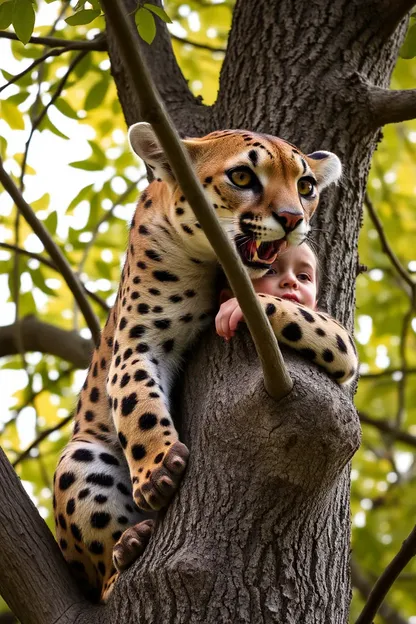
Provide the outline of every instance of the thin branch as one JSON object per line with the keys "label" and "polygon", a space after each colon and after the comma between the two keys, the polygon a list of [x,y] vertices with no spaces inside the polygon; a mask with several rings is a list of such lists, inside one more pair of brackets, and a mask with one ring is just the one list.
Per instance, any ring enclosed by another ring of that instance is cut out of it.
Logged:
{"label": "thin branch", "polygon": [[392,123],[396,123],[416,118],[416,89],[402,90],[390,90],[377,87],[372,85],[369,89],[368,94],[371,113],[371,120],[376,127],[380,127]]}
{"label": "thin branch", "polygon": [[[395,374],[399,373],[403,375],[404,374],[409,375],[416,374],[416,368],[411,367],[404,369],[400,368],[394,369],[386,369],[382,371],[375,373],[366,373],[360,374],[360,380],[376,380],[381,379],[387,377],[391,377]],[[395,379],[391,379],[391,381],[396,381]]]}
{"label": "thin branch", "polygon": [[124,12],[120,0],[101,0],[108,21],[112,23],[117,34],[120,50],[140,101],[142,118],[151,123],[168,159],[180,187],[194,212],[225,271],[228,280],[240,304],[263,368],[265,385],[268,394],[276,399],[280,399],[287,395],[293,387],[293,383],[288,373],[275,336],[257,297],[247,273],[235,249],[231,244],[204,192],[202,187],[193,170],[189,157],[186,153],[172,124],[162,106],[136,44],[133,32]]}
{"label": "thin branch", "polygon": [[[34,252],[31,252],[25,249],[12,244],[6,243],[0,243],[0,249],[2,248],[10,251],[14,251],[19,254],[27,256],[41,263],[55,271],[59,272],[59,270],[54,263],[49,260],[45,257],[41,255]],[[110,310],[110,306],[97,294],[89,290],[83,282],[81,282],[82,287],[85,292],[88,296],[99,304],[106,313]]]}
{"label": "thin branch", "polygon": [[44,226],[38,219],[29,204],[27,203],[11,178],[4,169],[2,161],[0,157],[0,181],[15,203],[23,216],[41,241],[50,256],[58,268],[61,274],[74,296],[83,314],[87,324],[91,332],[95,343],[98,344],[100,337],[100,327],[97,319],[86,297],[82,287],[78,279],[74,274],[68,262],[59,248],[51,238],[49,233]]}
{"label": "thin branch", "polygon": [[395,427],[389,422],[385,420],[373,418],[362,412],[359,412],[359,416],[361,423],[373,426],[383,433],[390,434],[394,436],[395,440],[405,443],[413,447],[416,447],[416,436],[402,431],[397,431]]}
{"label": "thin branch", "polygon": [[66,47],[55,48],[51,49],[40,57],[36,59],[24,70],[12,78],[4,85],[0,89],[0,94],[5,89],[16,82],[27,74],[32,72],[37,66],[47,60],[48,58],[58,56],[70,51],[79,50],[88,50],[86,51],[96,50],[95,45],[94,46],[95,40],[83,42],[81,47],[78,42],[70,43]]}
{"label": "thin branch", "polygon": [[410,561],[416,554],[416,525],[403,543],[401,548],[376,582],[361,613],[355,624],[371,624],[381,605],[386,595],[401,572]]}
{"label": "thin branch", "polygon": [[[29,43],[42,45],[48,47],[65,47],[72,46],[72,50],[80,50],[87,49],[93,51],[107,51],[107,45],[105,36],[101,35],[90,41],[86,40],[75,40],[53,37],[45,37],[33,36],[29,39]],[[6,32],[0,32],[0,38],[19,41],[18,37],[14,33]]]}
{"label": "thin branch", "polygon": [[73,415],[72,413],[60,421],[54,426],[47,429],[40,433],[36,439],[20,454],[12,464],[13,468],[15,468],[30,455],[31,451],[35,448],[46,438],[52,433],[59,430],[64,427],[73,420]]}
{"label": "thin branch", "polygon": [[412,291],[416,289],[416,282],[412,280],[412,278],[400,262],[391,247],[386,237],[382,223],[378,216],[373,204],[367,192],[365,195],[365,203],[372,221],[379,235],[382,248],[401,277],[409,286]]}
{"label": "thin branch", "polygon": [[[401,368],[406,369],[408,365],[407,354],[407,343],[412,320],[416,307],[416,291],[415,287],[412,291],[412,299],[408,310],[403,319],[399,352],[400,350]],[[403,375],[398,382],[398,404],[395,423],[396,431],[399,431],[404,421],[406,408],[406,399],[407,375]]]}
{"label": "thin branch", "polygon": [[91,340],[85,339],[76,332],[72,331],[64,330],[53,325],[41,321],[35,316],[27,316],[19,321],[19,328],[14,324],[0,327],[0,357],[14,355],[18,353],[18,347],[16,343],[16,332],[18,328],[21,333],[23,344],[25,351],[35,351],[56,356],[72,364],[77,368],[84,369],[88,366],[93,348],[93,344]]}
{"label": "thin branch", "polygon": [[[352,584],[358,591],[364,600],[367,600],[371,591],[371,584],[364,575],[357,562],[353,558],[351,561],[351,576]],[[407,621],[389,605],[384,603],[380,606],[379,615],[382,617],[386,624],[407,624]]]}
{"label": "thin branch", "polygon": [[226,52],[226,48],[215,47],[208,44],[202,44],[198,42],[190,40],[186,38],[180,37],[171,33],[170,34],[171,38],[179,43],[192,46],[196,48],[205,50],[211,52],[215,52],[224,53]]}

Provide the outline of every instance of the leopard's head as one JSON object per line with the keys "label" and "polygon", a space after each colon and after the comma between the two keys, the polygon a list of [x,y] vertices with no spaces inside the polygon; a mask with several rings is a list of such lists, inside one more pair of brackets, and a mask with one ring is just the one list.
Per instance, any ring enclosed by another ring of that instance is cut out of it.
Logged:
{"label": "leopard's head", "polygon": [[[196,172],[223,226],[252,277],[259,277],[267,271],[278,255],[289,245],[299,245],[306,239],[310,228],[309,221],[317,207],[321,190],[341,176],[341,163],[335,154],[325,151],[319,151],[306,155],[293,145],[277,137],[240,130],[225,130],[212,133],[204,137],[185,139],[183,143],[190,156]],[[196,219],[176,181],[158,140],[149,124],[139,123],[129,128],[129,138],[133,151],[141,157],[153,171],[156,178],[169,184],[172,195],[170,216],[175,227],[192,253],[211,254],[211,248],[203,232],[196,224]]]}

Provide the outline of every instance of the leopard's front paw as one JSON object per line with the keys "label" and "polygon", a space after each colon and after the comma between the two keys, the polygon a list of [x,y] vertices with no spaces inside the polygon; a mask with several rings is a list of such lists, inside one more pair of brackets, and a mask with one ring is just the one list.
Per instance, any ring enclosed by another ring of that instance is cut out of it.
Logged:
{"label": "leopard's front paw", "polygon": [[175,442],[160,460],[161,462],[157,467],[146,465],[143,472],[145,476],[145,480],[134,490],[134,499],[139,508],[146,510],[158,510],[164,506],[166,506],[178,487],[181,479],[186,467],[189,454],[187,447],[182,442]]}
{"label": "leopard's front paw", "polygon": [[113,549],[113,562],[116,569],[120,572],[131,566],[138,557],[142,554],[148,543],[154,529],[154,521],[149,519],[135,525],[125,530],[116,544]]}

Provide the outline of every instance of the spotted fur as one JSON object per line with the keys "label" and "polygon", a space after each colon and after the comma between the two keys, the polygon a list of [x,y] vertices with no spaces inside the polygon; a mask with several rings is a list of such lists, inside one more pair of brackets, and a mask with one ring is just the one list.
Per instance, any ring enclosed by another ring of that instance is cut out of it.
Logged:
{"label": "spotted fur", "polygon": [[[81,582],[107,597],[119,571],[127,567],[145,546],[151,531],[151,524],[143,522],[139,510],[159,509],[170,500],[186,466],[188,451],[179,440],[170,415],[169,396],[184,352],[207,324],[212,322],[215,304],[214,284],[217,267],[216,257],[173,176],[156,137],[147,124],[137,124],[129,132],[131,145],[153,170],[155,179],[142,194],[131,225],[128,248],[117,297],[93,357],[78,403],[73,436],[63,453],[57,469],[54,500],[58,542],[65,557]],[[320,190],[340,175],[340,163],[335,155],[323,151],[307,156],[285,141],[266,135],[231,130],[213,133],[203,138],[184,141],[200,180],[231,242],[235,245],[252,277],[262,277],[278,253],[288,245],[299,245],[308,234],[310,218],[317,207]],[[325,349],[340,353],[333,344],[333,338],[313,330],[324,327],[329,321],[315,313],[313,323],[301,307],[279,301],[292,321],[286,325],[283,311],[278,316],[268,308],[272,323],[279,323],[279,337],[308,356],[316,353],[315,359],[336,376],[341,368],[350,374],[343,362],[332,371],[325,357]],[[309,179],[313,191],[307,198],[299,193],[298,181]],[[345,332],[340,328],[341,345],[346,343]],[[248,178],[251,186],[237,186]],[[277,303],[267,300],[268,307]]]}

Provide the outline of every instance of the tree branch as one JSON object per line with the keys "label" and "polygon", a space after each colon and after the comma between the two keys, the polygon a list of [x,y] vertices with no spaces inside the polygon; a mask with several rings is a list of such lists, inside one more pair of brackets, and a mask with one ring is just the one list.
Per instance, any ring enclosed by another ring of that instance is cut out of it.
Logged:
{"label": "tree branch", "polygon": [[402,90],[389,90],[374,86],[369,87],[369,96],[371,115],[371,119],[375,127],[380,127],[392,123],[396,123],[416,118],[416,89]]}
{"label": "tree branch", "polygon": [[61,274],[74,296],[82,312],[93,337],[95,343],[98,344],[100,337],[100,327],[97,319],[84,293],[80,282],[73,272],[68,262],[59,248],[51,238],[49,233],[44,226],[38,219],[32,209],[27,203],[11,178],[4,169],[2,161],[0,157],[0,181],[15,203],[22,215],[31,227],[42,243],[59,270]]}
{"label": "tree branch", "polygon": [[226,276],[240,304],[263,368],[265,387],[270,396],[278,400],[286,396],[292,389],[293,383],[287,371],[275,336],[256,295],[248,275],[235,249],[231,244],[203,190],[201,185],[194,172],[188,155],[185,151],[173,126],[162,107],[140,54],[131,27],[122,8],[120,0],[101,0],[108,22],[112,23],[117,32],[119,46],[126,66],[137,90],[137,96],[140,100],[142,117],[146,121],[150,122],[165,152],[179,185],[188,201],[224,269]]}
{"label": "tree branch", "polygon": [[373,620],[379,609],[385,597],[398,576],[408,563],[416,554],[416,525],[403,543],[401,548],[394,558],[386,568],[377,581],[371,591],[366,604],[355,624],[372,624]]}
{"label": "tree branch", "polygon": [[[12,244],[6,243],[0,243],[0,249],[2,248],[6,250],[13,251],[19,254],[27,256],[41,263],[55,271],[59,272],[59,269],[49,260],[45,257],[41,255],[34,252],[31,252],[25,249]],[[91,291],[81,281],[82,287],[86,294],[100,305],[104,311],[108,312],[110,308],[104,300],[95,293]]]}
{"label": "tree branch", "polygon": [[208,44],[202,44],[198,42],[187,39],[170,33],[170,38],[182,44],[192,46],[196,48],[205,50],[210,52],[214,52],[224,53],[226,52],[226,48],[215,47]]}
{"label": "tree branch", "polygon": [[0,327],[0,357],[10,356],[19,353],[18,345],[15,337],[20,333],[25,351],[37,351],[46,354],[53,355],[71,363],[77,368],[84,369],[88,366],[93,348],[93,342],[80,336],[77,332],[64,330],[50,324],[42,322],[36,316],[28,316],[13,324]]}
{"label": "tree branch", "polygon": [[391,434],[397,440],[403,442],[412,446],[416,448],[416,436],[405,432],[396,430],[395,426],[384,420],[379,419],[375,419],[369,416],[362,412],[359,412],[359,416],[361,423],[367,424],[372,426],[376,428],[380,431],[387,434]]}
{"label": "tree branch", "polygon": [[[70,42],[65,46],[52,49],[33,61],[28,67],[18,74],[17,74],[4,85],[0,89],[0,93],[5,89],[16,82],[21,78],[35,69],[35,67],[42,63],[50,57],[57,56],[70,51],[78,50],[95,51],[96,49],[95,43],[96,39],[91,41],[75,42]],[[101,39],[105,40],[105,37],[101,35]]]}
{"label": "tree branch", "polygon": [[[394,369],[386,369],[382,371],[373,373],[366,373],[360,374],[360,381],[362,380],[366,381],[367,380],[376,380],[387,377],[392,377],[394,373],[399,373],[408,375],[412,374],[416,374],[416,368],[409,367],[405,369],[400,368]],[[393,382],[397,380],[392,379]]]}
{"label": "tree branch", "polygon": [[[71,50],[80,50],[87,49],[93,51],[107,51],[107,43],[104,35],[101,35],[90,41],[86,40],[75,40],[53,37],[45,37],[33,36],[30,38],[28,43],[37,44],[49,47],[66,47],[71,46]],[[0,39],[6,39],[20,41],[14,33],[6,32],[0,32]]]}
{"label": "tree branch", "polygon": [[20,454],[18,456],[12,465],[14,469],[31,454],[29,453],[35,448],[46,438],[52,433],[59,430],[65,426],[73,420],[74,416],[72,413],[66,417],[59,421],[56,425],[45,430],[41,432],[33,442]]}
{"label": "tree branch", "polygon": [[415,5],[414,0],[377,0],[377,11],[381,17],[382,23],[382,30],[386,37],[395,31],[398,25],[410,12]]}
{"label": "tree branch", "polygon": [[4,453],[0,447],[0,501],[0,592],[14,613],[22,624],[69,624],[75,621],[79,624],[105,624],[105,608],[93,607],[83,598],[75,583],[52,535],[31,501],[13,470]]}
{"label": "tree branch", "polygon": [[[353,558],[351,561],[351,568],[352,584],[358,591],[364,600],[367,600],[371,591],[371,585],[361,570],[357,562]],[[407,621],[398,613],[387,604],[380,605],[379,614],[387,624],[407,624]]]}

